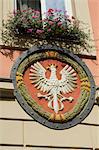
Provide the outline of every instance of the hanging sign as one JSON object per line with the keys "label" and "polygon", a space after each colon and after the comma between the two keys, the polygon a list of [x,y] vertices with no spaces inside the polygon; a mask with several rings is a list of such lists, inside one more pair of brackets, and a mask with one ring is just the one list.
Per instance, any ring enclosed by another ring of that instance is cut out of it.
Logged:
{"label": "hanging sign", "polygon": [[25,111],[38,122],[50,128],[55,129],[66,129],[72,127],[76,125],[86,118],[90,112],[93,106],[95,98],[95,84],[92,76],[87,66],[75,55],[67,51],[60,48],[52,47],[49,46],[45,47],[39,47],[41,48],[34,47],[27,51],[22,54],[14,64],[12,69],[11,76],[14,86],[14,93],[18,102]]}

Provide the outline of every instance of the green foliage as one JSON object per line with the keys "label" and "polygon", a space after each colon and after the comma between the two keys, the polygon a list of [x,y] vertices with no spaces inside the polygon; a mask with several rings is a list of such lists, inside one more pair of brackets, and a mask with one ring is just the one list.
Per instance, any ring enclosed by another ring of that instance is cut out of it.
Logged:
{"label": "green foliage", "polygon": [[46,15],[46,18],[42,19],[39,11],[34,10],[29,8],[28,10],[19,11],[19,10],[10,16],[8,20],[4,23],[3,22],[2,39],[5,45],[13,46],[17,46],[29,48],[31,45],[36,44],[48,44],[48,43],[67,48],[68,49],[71,51],[78,53],[79,53],[84,50],[88,50],[87,51],[92,47],[88,44],[90,43],[89,34],[85,33],[83,29],[81,29],[80,22],[73,17],[70,18],[67,14],[68,13],[57,10],[50,9],[43,15]]}

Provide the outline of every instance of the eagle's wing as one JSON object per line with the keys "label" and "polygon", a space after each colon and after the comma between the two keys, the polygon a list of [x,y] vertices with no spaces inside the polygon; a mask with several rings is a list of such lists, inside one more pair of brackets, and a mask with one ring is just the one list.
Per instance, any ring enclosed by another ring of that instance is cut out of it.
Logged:
{"label": "eagle's wing", "polygon": [[34,65],[31,65],[29,77],[30,80],[33,80],[30,82],[34,84],[34,88],[35,87],[40,90],[44,92],[48,92],[51,88],[49,79],[47,79],[45,75],[46,71],[46,70],[39,62],[35,62],[37,63],[34,63]]}
{"label": "eagle's wing", "polygon": [[59,91],[65,93],[63,94],[68,93],[74,91],[74,90],[77,86],[77,76],[75,71],[71,66],[67,65],[60,71],[61,76],[61,80],[59,80]]}

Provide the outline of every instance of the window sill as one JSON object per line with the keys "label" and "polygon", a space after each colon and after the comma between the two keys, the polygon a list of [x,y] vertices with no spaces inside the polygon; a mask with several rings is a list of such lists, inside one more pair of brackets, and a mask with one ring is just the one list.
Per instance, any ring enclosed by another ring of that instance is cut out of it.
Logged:
{"label": "window sill", "polygon": [[[2,45],[0,45],[0,50],[7,50],[20,51],[26,51],[28,49],[26,48],[18,47],[14,47]],[[87,54],[77,54],[77,56],[81,58],[88,59],[96,60],[96,56],[91,54],[87,55],[89,54],[85,55]],[[2,53],[2,52],[1,51],[1,53]]]}

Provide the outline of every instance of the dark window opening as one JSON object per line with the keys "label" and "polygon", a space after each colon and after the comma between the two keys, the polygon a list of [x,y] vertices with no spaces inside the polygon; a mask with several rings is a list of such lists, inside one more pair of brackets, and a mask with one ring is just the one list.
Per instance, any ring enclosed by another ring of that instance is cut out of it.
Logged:
{"label": "dark window opening", "polygon": [[37,10],[41,12],[41,5],[40,0],[18,0],[16,1],[17,7],[18,10],[22,10],[30,8]]}

